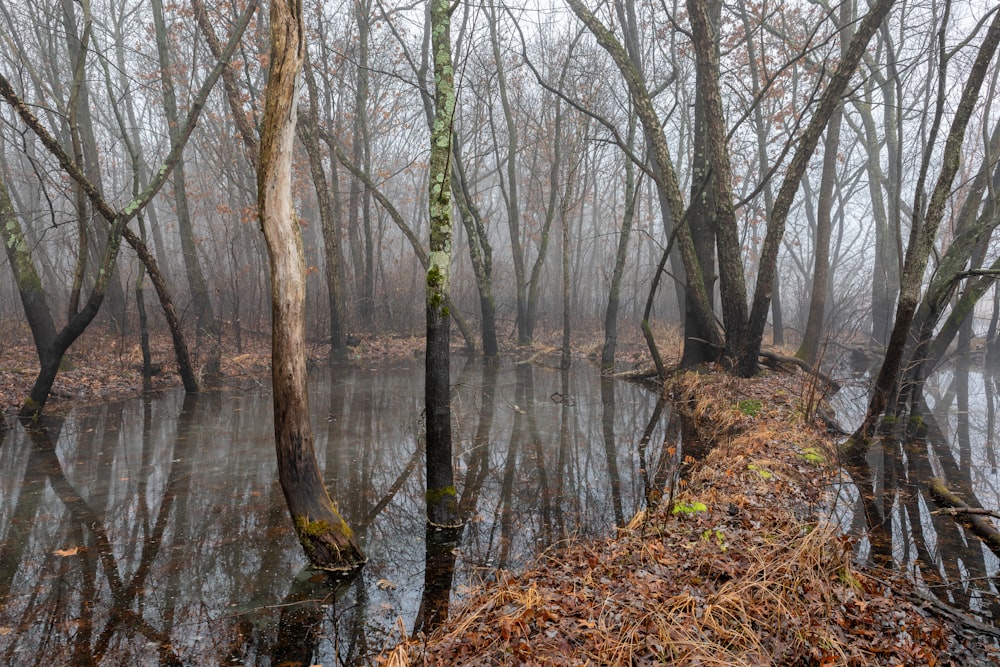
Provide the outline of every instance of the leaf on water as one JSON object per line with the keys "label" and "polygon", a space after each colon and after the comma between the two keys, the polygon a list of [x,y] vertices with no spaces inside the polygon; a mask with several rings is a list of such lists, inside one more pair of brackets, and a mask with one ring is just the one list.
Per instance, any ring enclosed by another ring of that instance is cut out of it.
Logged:
{"label": "leaf on water", "polygon": [[59,549],[54,551],[54,554],[61,557],[66,557],[73,556],[77,555],[80,551],[80,547],[73,547],[65,549]]}

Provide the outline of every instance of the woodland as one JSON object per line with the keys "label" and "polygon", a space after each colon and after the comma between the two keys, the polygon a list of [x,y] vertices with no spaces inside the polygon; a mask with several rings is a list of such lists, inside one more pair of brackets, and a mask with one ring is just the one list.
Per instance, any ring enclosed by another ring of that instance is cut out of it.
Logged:
{"label": "woodland", "polygon": [[[675,366],[752,379],[766,362],[793,365],[822,379],[847,359],[871,372],[866,414],[841,447],[846,460],[862,461],[874,439],[925,436],[923,384],[956,351],[976,350],[986,368],[1000,360],[1000,206],[999,7],[987,0],[735,0],[513,3],[259,0],[0,0],[0,233],[6,252],[0,275],[0,365],[14,337],[30,338],[38,359],[32,382],[11,416],[28,428],[43,423],[54,384],[80,336],[97,328],[135,351],[146,384],[167,364],[190,395],[220,385],[224,358],[269,340],[278,473],[298,539],[313,567],[340,572],[362,567],[366,556],[326,491],[314,453],[306,387],[307,349],[321,348],[330,365],[346,362],[361,340],[418,335],[425,366],[424,428],[427,526],[447,532],[463,526],[453,469],[450,366],[455,354],[473,355],[488,365],[545,337],[557,339],[561,365],[569,366],[576,341],[597,335],[597,361],[607,374],[629,371],[665,382]],[[618,355],[618,336],[642,335],[647,347],[638,360]],[[169,357],[153,358],[150,335],[169,335]],[[674,344],[656,333],[669,323],[683,333]]]}

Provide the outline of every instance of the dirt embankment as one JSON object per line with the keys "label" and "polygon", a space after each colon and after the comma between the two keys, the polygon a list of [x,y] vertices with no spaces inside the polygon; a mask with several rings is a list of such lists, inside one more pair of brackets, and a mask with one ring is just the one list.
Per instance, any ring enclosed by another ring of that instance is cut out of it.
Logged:
{"label": "dirt embankment", "polygon": [[821,423],[803,415],[811,403],[801,375],[768,375],[752,380],[684,374],[666,389],[709,452],[699,460],[684,458],[684,480],[674,497],[639,515],[615,537],[598,543],[578,544],[545,555],[520,575],[502,572],[454,610],[446,624],[427,637],[410,637],[378,659],[381,665],[634,665],[653,664],[730,665],[963,665],[998,664],[1000,656],[993,637],[972,632],[918,599],[909,586],[889,573],[856,568],[852,563],[852,542],[827,521],[830,494],[839,481],[831,441]]}

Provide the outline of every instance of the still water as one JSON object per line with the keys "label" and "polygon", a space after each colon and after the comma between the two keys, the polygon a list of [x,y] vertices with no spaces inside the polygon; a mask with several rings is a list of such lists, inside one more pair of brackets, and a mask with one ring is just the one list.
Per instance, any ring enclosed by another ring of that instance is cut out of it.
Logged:
{"label": "still water", "polygon": [[[907,441],[888,440],[871,447],[865,465],[850,470],[852,479],[843,482],[835,510],[844,529],[858,536],[857,560],[900,568],[908,574],[926,598],[959,609],[970,617],[991,625],[1000,624],[1000,559],[986,544],[949,515],[941,513],[930,491],[930,479],[939,479],[969,506],[1000,511],[1000,473],[998,467],[996,408],[1000,399],[1000,374],[984,366],[981,358],[959,358],[930,375],[924,387],[922,409],[926,436]],[[842,389],[834,404],[850,431],[860,422],[868,397],[866,383]]]}
{"label": "still water", "polygon": [[354,664],[377,651],[402,629],[409,632],[474,582],[494,576],[497,568],[515,568],[569,536],[605,536],[642,506],[650,482],[647,470],[663,470],[669,448],[639,446],[666,441],[658,425],[639,443],[655,410],[655,395],[638,387],[602,381],[592,365],[580,365],[565,373],[522,364],[489,371],[472,362],[453,371],[453,410],[457,482],[469,520],[458,543],[425,539],[423,462],[421,449],[422,365],[316,370],[310,388],[317,451],[331,494],[361,539],[370,561],[356,580],[332,589],[301,576],[304,559],[290,526],[275,470],[270,395],[267,387],[186,397],[181,392],[76,409],[41,432],[7,431],[0,446],[0,665],[201,665]]}

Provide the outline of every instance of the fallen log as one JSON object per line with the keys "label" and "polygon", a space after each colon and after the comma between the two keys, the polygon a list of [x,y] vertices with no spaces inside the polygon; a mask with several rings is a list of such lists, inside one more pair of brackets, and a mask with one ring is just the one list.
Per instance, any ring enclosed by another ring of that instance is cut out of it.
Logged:
{"label": "fallen log", "polygon": [[984,517],[980,511],[969,512],[961,510],[975,510],[979,508],[971,508],[956,494],[947,488],[943,480],[938,478],[932,478],[929,483],[930,494],[936,503],[941,507],[955,510],[957,520],[986,543],[989,548],[1000,557],[1000,531],[988,521]]}
{"label": "fallen log", "polygon": [[642,368],[625,371],[609,373],[609,377],[617,379],[632,380],[638,380],[658,378],[659,374],[657,370],[653,369],[645,369]]}
{"label": "fallen log", "polygon": [[956,516],[964,514],[985,516],[1000,519],[1000,512],[993,510],[978,508],[963,508],[945,507],[934,511],[930,514]]}
{"label": "fallen log", "polygon": [[798,367],[808,373],[813,375],[825,383],[835,392],[840,390],[841,384],[830,376],[817,368],[815,368],[804,360],[791,356],[780,355],[771,351],[761,350],[758,355],[773,364],[790,364]]}

